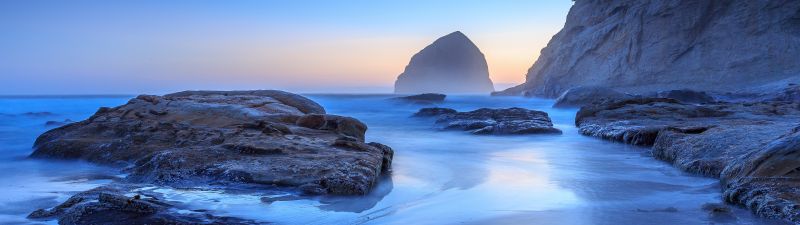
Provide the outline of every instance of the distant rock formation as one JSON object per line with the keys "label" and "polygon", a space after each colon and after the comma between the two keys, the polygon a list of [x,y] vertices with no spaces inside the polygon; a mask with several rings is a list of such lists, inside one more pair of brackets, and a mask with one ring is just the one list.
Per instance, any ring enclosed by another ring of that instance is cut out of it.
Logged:
{"label": "distant rock formation", "polygon": [[403,73],[399,75],[395,83],[395,93],[402,94],[415,94],[432,92],[439,93],[489,93],[495,90],[489,76],[487,64],[483,54],[463,33],[457,31],[438,39],[413,56]]}
{"label": "distant rock formation", "polygon": [[499,95],[523,95],[555,98],[567,89],[577,86],[603,86],[630,93],[638,93],[689,88],[694,90],[726,92],[800,76],[800,64],[796,61],[800,52],[800,1],[774,0],[757,1],[743,0],[711,1],[674,0],[670,1],[652,0],[618,0],[604,1],[576,0],[568,15],[564,28],[553,37],[536,62],[528,71],[526,83],[494,94]]}

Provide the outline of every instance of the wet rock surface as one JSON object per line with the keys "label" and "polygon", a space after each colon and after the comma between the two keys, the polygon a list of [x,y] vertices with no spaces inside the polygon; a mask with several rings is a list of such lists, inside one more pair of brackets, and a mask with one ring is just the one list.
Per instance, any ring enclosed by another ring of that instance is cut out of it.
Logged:
{"label": "wet rock surface", "polygon": [[100,164],[124,167],[130,181],[181,186],[202,183],[253,183],[295,187],[314,185],[331,194],[365,194],[377,178],[390,167],[384,156],[391,156],[391,149],[364,143],[365,124],[353,118],[326,114],[322,107],[304,97],[280,91],[255,91],[251,92],[183,92],[162,96],[140,96],[121,106],[101,109],[89,119],[57,128],[42,134],[35,143],[35,150],[31,157],[39,158],[80,159]]}
{"label": "wet rock surface", "polygon": [[667,161],[684,170],[702,175],[722,178],[725,200],[751,208],[756,214],[771,218],[782,218],[796,223],[800,222],[800,187],[800,134],[800,103],[787,101],[768,101],[752,102],[693,104],[666,98],[641,98],[619,101],[605,102],[582,107],[576,116],[576,124],[581,134],[637,145],[652,146],[652,156]]}
{"label": "wet rock surface", "polygon": [[426,93],[424,94],[415,95],[393,98],[393,100],[395,100],[417,104],[435,104],[444,102],[446,96],[445,94],[431,93]]}
{"label": "wet rock surface", "polygon": [[33,220],[42,220],[57,219],[59,224],[179,224],[260,224],[258,222],[229,217],[218,217],[206,212],[198,211],[189,211],[182,213],[173,212],[179,209],[173,203],[163,200],[158,193],[142,191],[137,191],[133,185],[109,185],[96,188],[74,195],[64,202],[52,208],[36,210],[27,216]]}
{"label": "wet rock surface", "polygon": [[[50,159],[74,159],[118,167],[128,174],[123,183],[163,185],[173,187],[224,186],[242,184],[282,188],[310,194],[361,195],[369,193],[381,175],[390,171],[393,151],[390,147],[377,143],[364,143],[367,126],[354,118],[327,114],[323,108],[311,100],[288,92],[266,90],[262,91],[189,91],[160,96],[142,95],[130,100],[127,104],[112,108],[101,108],[87,120],[69,124],[46,132],[37,139],[31,157]],[[102,211],[106,210],[102,204],[86,210]],[[150,203],[142,202],[143,206],[150,207]],[[160,206],[153,205],[157,212]]]}
{"label": "wet rock surface", "polygon": [[462,130],[467,131],[473,134],[493,134],[497,135],[516,134],[561,134],[561,131],[553,127],[553,124],[547,113],[540,111],[524,109],[516,108],[498,109],[492,109],[484,108],[467,112],[457,112],[456,110],[445,108],[424,108],[415,114],[415,116],[422,117],[436,117],[436,124],[447,130]]}
{"label": "wet rock surface", "polygon": [[453,109],[447,108],[434,107],[432,108],[425,108],[421,109],[416,113],[412,116],[421,117],[430,117],[442,115],[447,114],[452,114],[457,113],[457,111]]}
{"label": "wet rock surface", "polygon": [[559,96],[553,106],[555,108],[561,108],[580,107],[591,103],[615,100],[622,100],[636,97],[636,96],[623,93],[606,87],[586,86],[579,86],[581,87],[570,88]]}

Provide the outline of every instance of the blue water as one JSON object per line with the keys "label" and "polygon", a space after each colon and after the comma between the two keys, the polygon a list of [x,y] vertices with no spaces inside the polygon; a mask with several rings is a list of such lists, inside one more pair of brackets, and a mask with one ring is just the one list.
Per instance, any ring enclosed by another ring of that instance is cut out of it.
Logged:
{"label": "blue water", "polygon": [[[604,141],[579,135],[573,124],[575,110],[551,109],[552,100],[507,97],[450,96],[442,106],[463,110],[516,106],[548,112],[564,135],[490,136],[477,136],[455,131],[441,131],[434,128],[432,120],[409,117],[422,106],[386,101],[389,96],[373,95],[308,95],[323,105],[329,113],[356,117],[369,125],[367,139],[389,145],[395,150],[393,173],[387,177],[366,197],[320,197],[264,203],[261,197],[280,197],[273,194],[234,193],[217,190],[177,189],[154,187],[146,189],[161,193],[170,200],[184,202],[184,209],[206,209],[218,214],[281,224],[712,224],[780,224],[776,222],[756,218],[746,210],[734,207],[733,217],[712,217],[700,208],[703,204],[721,202],[718,182],[714,179],[687,174],[648,156],[647,149]],[[80,120],[87,118],[99,107],[124,104],[130,97],[77,97],[65,98],[39,97],[33,98],[4,97],[0,101],[0,224],[34,223],[24,218],[28,213],[38,208],[54,206],[74,193],[107,183],[120,176],[115,170],[77,162],[31,160],[26,158],[36,137],[51,127],[44,126],[47,121]]]}

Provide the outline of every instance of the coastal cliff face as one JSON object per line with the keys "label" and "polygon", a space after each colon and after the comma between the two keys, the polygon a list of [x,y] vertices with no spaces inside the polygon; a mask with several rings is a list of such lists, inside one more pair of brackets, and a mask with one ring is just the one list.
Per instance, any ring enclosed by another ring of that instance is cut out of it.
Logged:
{"label": "coastal cliff face", "polygon": [[485,58],[476,45],[461,32],[457,31],[438,39],[413,56],[403,73],[399,75],[395,84],[395,93],[402,94],[415,94],[432,92],[437,93],[489,93],[494,91],[492,82],[489,77],[488,68]]}
{"label": "coastal cliff face", "polygon": [[800,52],[800,1],[786,0],[752,1],[748,0],[706,1],[678,0],[576,0],[568,15],[564,28],[553,37],[536,62],[529,70],[524,84],[494,94],[497,95],[522,95],[554,98],[567,89],[577,86],[601,86],[634,93],[687,88],[699,90],[726,92],[764,84],[789,80],[800,76],[800,64],[796,61]]}

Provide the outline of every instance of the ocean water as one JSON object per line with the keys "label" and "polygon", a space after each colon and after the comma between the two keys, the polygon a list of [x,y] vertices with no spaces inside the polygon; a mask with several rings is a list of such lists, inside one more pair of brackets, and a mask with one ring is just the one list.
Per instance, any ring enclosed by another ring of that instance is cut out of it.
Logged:
{"label": "ocean water", "polygon": [[[392,174],[384,178],[369,195],[354,197],[318,197],[296,198],[290,193],[258,192],[150,187],[146,190],[160,193],[169,200],[180,202],[184,210],[208,210],[217,215],[232,216],[279,224],[782,224],[781,222],[756,218],[747,210],[734,206],[732,216],[712,216],[701,208],[705,203],[722,203],[718,180],[687,174],[649,156],[646,148],[619,144],[579,135],[574,125],[575,110],[551,109],[552,100],[510,97],[450,96],[442,106],[464,111],[480,108],[519,107],[547,111],[564,135],[477,136],[457,131],[442,131],[435,128],[432,119],[409,117],[422,106],[388,101],[389,95],[307,95],[327,109],[328,113],[355,117],[368,124],[367,139],[391,146],[395,151]],[[124,104],[131,96],[85,96],[79,97],[0,97],[0,224],[42,223],[25,219],[26,214],[38,208],[52,207],[77,192],[108,183],[123,176],[113,169],[77,162],[34,160],[26,158],[36,137],[43,132],[54,127],[45,125],[47,121],[80,120],[87,118],[99,107]],[[265,197],[277,201],[262,201]]]}

